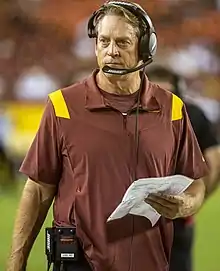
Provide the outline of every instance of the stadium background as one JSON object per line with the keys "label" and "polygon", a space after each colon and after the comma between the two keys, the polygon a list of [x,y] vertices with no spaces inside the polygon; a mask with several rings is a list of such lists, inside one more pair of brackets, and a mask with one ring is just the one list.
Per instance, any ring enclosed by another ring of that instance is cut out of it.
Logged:
{"label": "stadium background", "polygon": [[[93,41],[88,39],[86,33],[87,17],[105,1],[99,0],[62,0],[3,0],[0,7],[0,134],[9,158],[14,162],[16,172],[37,130],[48,93],[62,86],[66,86],[86,76],[96,65],[93,51],[94,47]],[[187,97],[195,101],[204,111],[213,124],[220,138],[220,45],[220,32],[218,28],[220,21],[220,0],[159,0],[145,1],[137,0],[148,12],[153,21],[157,31],[159,43],[158,52],[154,63],[170,67],[185,78],[184,92]],[[220,227],[220,194],[218,190],[205,205],[196,218],[198,221],[195,248],[195,271],[220,271],[219,259]],[[0,212],[1,216],[0,229],[0,270],[4,270],[6,258],[10,244],[14,217],[24,180],[24,176],[17,174],[17,181],[9,188],[4,186],[7,176],[0,166]],[[46,270],[44,250],[43,230],[31,254],[28,271]],[[49,226],[51,220],[51,212],[46,222]]]}

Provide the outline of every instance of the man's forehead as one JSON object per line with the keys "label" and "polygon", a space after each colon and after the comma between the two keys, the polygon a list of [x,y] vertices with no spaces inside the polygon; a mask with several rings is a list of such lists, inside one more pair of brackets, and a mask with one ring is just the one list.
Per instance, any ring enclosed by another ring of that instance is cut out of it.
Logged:
{"label": "man's forehead", "polygon": [[130,38],[130,37],[135,36],[135,31],[132,25],[127,22],[125,18],[119,16],[109,15],[103,18],[99,25],[99,30],[98,28],[99,35],[109,35],[122,36]]}

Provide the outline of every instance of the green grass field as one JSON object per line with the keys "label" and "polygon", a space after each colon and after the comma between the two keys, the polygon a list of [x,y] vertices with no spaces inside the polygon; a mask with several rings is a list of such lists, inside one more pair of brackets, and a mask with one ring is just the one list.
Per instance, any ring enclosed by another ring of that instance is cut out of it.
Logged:
{"label": "green grass field", "polygon": [[[219,247],[220,243],[220,191],[217,191],[204,206],[197,217],[197,229],[195,247],[195,271],[220,271],[220,263],[218,262],[220,255],[220,251]],[[5,264],[10,245],[13,226],[14,219],[20,196],[22,187],[19,187],[17,191],[10,191],[6,193],[0,192],[0,213],[1,217],[0,226],[0,271],[5,271]],[[35,244],[30,256],[27,271],[42,271],[46,270],[46,259],[44,253],[44,231],[42,230]],[[49,226],[51,222],[51,213],[50,212],[44,226],[48,225]]]}

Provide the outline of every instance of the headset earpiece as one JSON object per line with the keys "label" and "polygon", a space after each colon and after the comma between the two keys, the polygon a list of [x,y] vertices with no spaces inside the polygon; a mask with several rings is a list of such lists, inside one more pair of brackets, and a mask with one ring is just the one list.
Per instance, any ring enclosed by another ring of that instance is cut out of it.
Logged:
{"label": "headset earpiece", "polygon": [[156,54],[157,46],[157,37],[155,32],[154,32],[150,34],[149,43],[149,51],[152,57],[153,56]]}
{"label": "headset earpiece", "polygon": [[88,23],[88,27],[87,29],[89,38],[96,38],[95,28],[94,21],[97,15],[100,11],[100,9],[96,11],[95,11],[89,19]]}

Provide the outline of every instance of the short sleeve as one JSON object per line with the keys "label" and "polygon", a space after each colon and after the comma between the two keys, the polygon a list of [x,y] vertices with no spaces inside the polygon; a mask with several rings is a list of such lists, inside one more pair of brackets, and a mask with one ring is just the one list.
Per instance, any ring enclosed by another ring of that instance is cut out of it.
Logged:
{"label": "short sleeve", "polygon": [[61,147],[61,142],[58,129],[57,119],[55,115],[53,106],[50,100],[48,100],[41,120],[39,128],[35,137],[28,151],[19,171],[27,176],[36,182],[40,182],[48,184],[52,184],[57,185],[60,179],[62,162]]}
{"label": "short sleeve", "polygon": [[180,174],[188,177],[194,179],[198,179],[208,174],[208,169],[207,165],[203,156],[193,129],[184,105],[182,109],[182,119],[180,120],[179,133],[179,143],[177,156],[176,167],[176,174]]}

